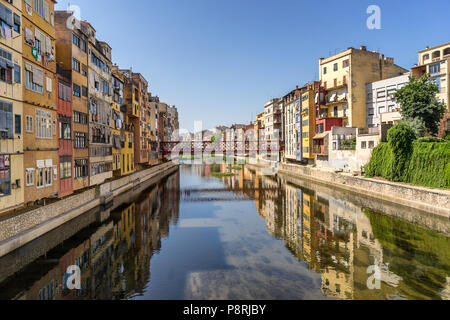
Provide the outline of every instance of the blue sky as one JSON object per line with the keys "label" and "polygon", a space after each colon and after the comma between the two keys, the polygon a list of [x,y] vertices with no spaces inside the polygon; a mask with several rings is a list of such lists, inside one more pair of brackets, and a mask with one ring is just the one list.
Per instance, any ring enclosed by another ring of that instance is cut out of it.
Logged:
{"label": "blue sky", "polygon": [[[422,1],[407,0],[345,0],[341,1],[265,0],[108,0],[58,0],[56,10],[66,10],[69,3],[81,7],[81,18],[90,22],[97,31],[97,38],[111,44],[114,62],[123,68],[133,67],[136,72],[141,72],[149,82],[152,94],[157,95],[165,102],[176,105],[179,111],[181,128],[192,130],[195,120],[202,120],[204,128],[235,123],[248,123],[263,109],[264,103],[274,97],[278,97],[300,85],[317,78],[319,57],[325,57],[350,47],[367,46],[368,50],[375,50],[395,59],[396,63],[408,69],[416,63],[418,50],[450,41],[449,0]],[[366,8],[373,3],[381,7],[382,30],[368,30],[366,26]]]}

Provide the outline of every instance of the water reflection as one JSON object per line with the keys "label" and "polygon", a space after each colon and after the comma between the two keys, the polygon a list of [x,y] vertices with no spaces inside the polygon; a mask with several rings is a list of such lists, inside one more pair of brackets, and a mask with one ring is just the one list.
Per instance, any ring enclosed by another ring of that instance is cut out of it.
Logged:
{"label": "water reflection", "polygon": [[[224,165],[183,165],[178,172],[114,210],[107,221],[91,225],[4,281],[0,285],[0,299],[272,299],[450,299],[450,240],[447,236],[370,209],[371,203],[364,204],[361,200],[325,187],[308,184],[299,186],[286,177],[262,176],[257,168],[243,165],[235,166]],[[66,287],[67,267],[75,264],[82,268],[81,290],[70,290]],[[375,265],[380,274],[379,288],[376,281],[368,281]],[[385,211],[394,212],[408,209],[395,207],[385,204]]]}

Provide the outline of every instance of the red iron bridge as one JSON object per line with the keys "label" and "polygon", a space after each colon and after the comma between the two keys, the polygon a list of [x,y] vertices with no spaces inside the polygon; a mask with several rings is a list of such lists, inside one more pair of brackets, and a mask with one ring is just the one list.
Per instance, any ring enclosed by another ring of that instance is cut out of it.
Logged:
{"label": "red iron bridge", "polygon": [[184,155],[207,154],[227,154],[231,155],[248,154],[261,154],[265,153],[267,154],[276,153],[282,151],[282,147],[279,141],[265,141],[260,143],[249,141],[242,142],[238,141],[232,142],[220,142],[198,141],[173,141],[169,142],[160,142],[160,150],[163,155]]}

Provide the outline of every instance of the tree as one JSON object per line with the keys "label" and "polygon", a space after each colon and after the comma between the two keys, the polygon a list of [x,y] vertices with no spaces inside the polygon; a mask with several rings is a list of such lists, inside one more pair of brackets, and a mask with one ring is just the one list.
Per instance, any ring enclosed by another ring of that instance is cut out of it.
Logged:
{"label": "tree", "polygon": [[401,106],[401,113],[403,118],[407,121],[412,121],[414,118],[420,120],[424,125],[428,134],[437,135],[439,132],[439,126],[440,122],[443,117],[446,108],[444,104],[436,99],[436,95],[439,91],[439,87],[435,84],[428,74],[425,74],[422,78],[410,77],[409,82],[406,86],[397,91],[394,96],[396,100]]}
{"label": "tree", "polygon": [[424,122],[424,121],[419,118],[403,118],[400,123],[403,123],[407,125],[413,130],[417,138],[423,137],[427,134],[427,130],[428,130]]}

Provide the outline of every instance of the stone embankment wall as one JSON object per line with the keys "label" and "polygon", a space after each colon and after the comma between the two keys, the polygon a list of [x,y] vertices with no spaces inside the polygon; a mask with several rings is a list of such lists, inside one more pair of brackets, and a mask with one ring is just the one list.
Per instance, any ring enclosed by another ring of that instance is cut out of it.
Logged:
{"label": "stone embankment wall", "polygon": [[135,173],[126,177],[108,182],[94,188],[89,189],[79,194],[71,196],[51,204],[34,209],[0,221],[0,257],[5,255],[69,221],[98,206],[113,200],[117,196],[131,189],[135,188],[146,181],[171,170],[178,165],[170,162],[144,170]]}
{"label": "stone embankment wall", "polygon": [[413,186],[400,183],[395,183],[351,175],[352,174],[338,173],[315,168],[292,164],[285,164],[281,163],[277,172],[287,175],[293,175],[319,183],[323,183],[329,186],[333,186],[348,191],[366,195],[372,197],[421,210],[441,216],[446,218],[450,218],[450,190],[433,189]]}

